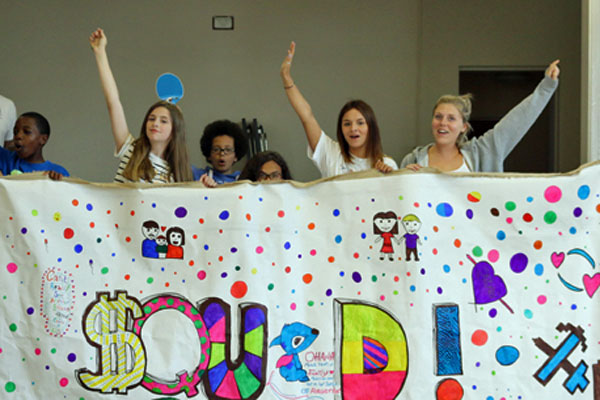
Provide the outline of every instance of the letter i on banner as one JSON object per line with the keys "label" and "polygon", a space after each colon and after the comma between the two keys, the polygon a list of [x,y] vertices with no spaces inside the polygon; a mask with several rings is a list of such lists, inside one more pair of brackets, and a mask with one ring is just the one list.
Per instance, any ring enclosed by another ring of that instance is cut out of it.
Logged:
{"label": "letter i on banner", "polygon": [[[434,324],[435,366],[437,376],[462,375],[463,373],[460,334],[459,307],[455,304],[440,304],[433,306]],[[436,400],[459,400],[463,398],[464,392],[461,384],[453,378],[446,378],[439,382],[436,389]]]}

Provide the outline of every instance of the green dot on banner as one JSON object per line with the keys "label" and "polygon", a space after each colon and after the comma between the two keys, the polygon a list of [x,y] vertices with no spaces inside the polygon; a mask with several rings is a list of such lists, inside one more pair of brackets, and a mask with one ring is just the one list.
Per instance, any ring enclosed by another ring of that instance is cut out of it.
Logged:
{"label": "green dot on banner", "polygon": [[6,392],[10,393],[15,391],[16,387],[15,383],[9,381],[5,384],[5,388]]}
{"label": "green dot on banner", "polygon": [[274,284],[272,283],[270,283],[267,288],[268,288],[269,292],[270,291],[274,289]]}
{"label": "green dot on banner", "polygon": [[556,213],[552,211],[549,211],[545,213],[544,217],[544,221],[549,224],[553,224],[557,219],[557,217]]}
{"label": "green dot on banner", "polygon": [[473,255],[475,255],[476,257],[480,257],[484,254],[483,253],[482,249],[478,246],[477,246],[473,248]]}
{"label": "green dot on banner", "polygon": [[52,354],[55,354],[57,352],[56,348],[52,348],[51,351]]}
{"label": "green dot on banner", "polygon": [[152,308],[150,306],[146,306],[145,308],[144,306],[144,313],[149,314],[152,312]]}
{"label": "green dot on banner", "polygon": [[166,299],[168,300],[166,301],[169,306],[172,306],[174,303],[174,299],[172,298],[168,298],[170,299]]}
{"label": "green dot on banner", "polygon": [[149,284],[153,283],[154,279],[155,278],[150,277],[147,279],[147,283]]}
{"label": "green dot on banner", "polygon": [[101,269],[101,273],[103,274],[107,274],[109,270],[109,268],[108,267],[104,267]]}
{"label": "green dot on banner", "polygon": [[203,321],[197,320],[194,323],[194,324],[197,329],[201,329],[203,325],[202,322]]}
{"label": "green dot on banner", "polygon": [[516,205],[513,201],[509,201],[505,203],[505,208],[509,211],[514,211],[516,209]]}
{"label": "green dot on banner", "polygon": [[14,332],[18,330],[16,329],[18,329],[16,324],[15,323],[11,323],[13,324],[10,324],[9,328],[11,332]]}
{"label": "green dot on banner", "polygon": [[310,300],[309,302],[308,300],[308,306],[312,307],[314,305],[314,301]]}

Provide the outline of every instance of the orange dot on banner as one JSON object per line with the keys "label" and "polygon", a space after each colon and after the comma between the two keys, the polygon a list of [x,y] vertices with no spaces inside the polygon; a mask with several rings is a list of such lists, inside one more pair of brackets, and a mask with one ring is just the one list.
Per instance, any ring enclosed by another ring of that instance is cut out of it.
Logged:
{"label": "orange dot on banner", "polygon": [[95,227],[95,223],[94,222],[90,222],[89,226],[91,227],[89,228],[94,228]]}
{"label": "orange dot on banner", "polygon": [[193,266],[194,264],[194,260],[190,260],[189,262],[189,266]]}
{"label": "orange dot on banner", "polygon": [[171,286],[170,285],[169,281],[168,283],[167,281],[164,286],[167,287]]}
{"label": "orange dot on banner", "polygon": [[72,205],[74,206],[78,206],[79,205],[79,201],[77,199],[73,199],[72,201]]}
{"label": "orange dot on banner", "polygon": [[599,214],[600,212],[600,205],[599,203],[596,207],[596,210]]}
{"label": "orange dot on banner", "polygon": [[544,243],[540,240],[536,240],[534,243],[533,247],[538,250],[542,248],[543,244]]}
{"label": "orange dot on banner", "polygon": [[240,200],[244,198],[243,197],[242,195],[239,195],[239,198]]}
{"label": "orange dot on banner", "polygon": [[315,228],[315,224],[312,222],[308,224],[308,228],[309,230],[313,230]]}
{"label": "orange dot on banner", "polygon": [[438,232],[439,230],[440,229],[436,226],[433,227],[434,232]]}
{"label": "orange dot on banner", "polygon": [[332,256],[331,256],[329,257],[328,258],[328,262],[333,263],[335,260],[336,259]]}
{"label": "orange dot on banner", "polygon": [[357,259],[359,258],[359,253],[354,253],[353,256],[356,260]]}
{"label": "orange dot on banner", "polygon": [[111,210],[107,210],[106,214],[107,212],[107,214],[111,214]]}
{"label": "orange dot on banner", "polygon": [[302,278],[304,283],[308,284],[312,282],[313,278],[312,274],[308,273],[304,275],[303,276]]}
{"label": "orange dot on banner", "polygon": [[198,237],[197,233],[196,235],[195,233],[193,236],[193,239],[197,239]]}
{"label": "orange dot on banner", "polygon": [[124,277],[125,280],[129,280],[130,279],[130,275],[128,274],[127,273]]}
{"label": "orange dot on banner", "polygon": [[200,224],[203,224],[204,223],[204,219],[202,218],[200,218],[199,221]]}
{"label": "orange dot on banner", "polygon": [[461,246],[461,241],[459,239],[455,239],[454,242],[454,246],[458,248],[462,247]]}
{"label": "orange dot on banner", "polygon": [[285,216],[285,212],[283,210],[279,210],[277,213],[278,217],[283,218]]}
{"label": "orange dot on banner", "polygon": [[464,393],[464,391],[460,383],[455,380],[450,378],[451,379],[446,379],[440,382],[437,388],[436,393],[436,400],[462,400]]}
{"label": "orange dot on banner", "polygon": [[221,263],[223,260],[223,256],[219,256],[218,259]]}
{"label": "orange dot on banner", "polygon": [[125,238],[126,242],[131,242],[131,238],[128,236]]}
{"label": "orange dot on banner", "polygon": [[251,221],[251,214],[247,213],[246,215],[246,219],[249,221]]}
{"label": "orange dot on banner", "polygon": [[471,337],[471,340],[474,345],[478,346],[482,346],[486,344],[488,339],[488,333],[483,330],[477,330],[475,331],[474,331]]}
{"label": "orange dot on banner", "polygon": [[248,288],[247,284],[245,282],[241,281],[237,281],[232,284],[230,292],[232,296],[239,299],[243,297],[247,294]]}

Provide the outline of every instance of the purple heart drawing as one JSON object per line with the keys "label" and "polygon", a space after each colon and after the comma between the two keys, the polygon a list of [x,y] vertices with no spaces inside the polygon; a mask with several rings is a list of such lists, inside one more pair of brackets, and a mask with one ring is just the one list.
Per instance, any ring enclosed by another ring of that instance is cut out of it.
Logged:
{"label": "purple heart drawing", "polygon": [[472,279],[476,304],[486,304],[494,302],[504,297],[507,293],[507,288],[502,278],[494,273],[494,268],[487,262],[483,261],[477,263],[472,270]]}

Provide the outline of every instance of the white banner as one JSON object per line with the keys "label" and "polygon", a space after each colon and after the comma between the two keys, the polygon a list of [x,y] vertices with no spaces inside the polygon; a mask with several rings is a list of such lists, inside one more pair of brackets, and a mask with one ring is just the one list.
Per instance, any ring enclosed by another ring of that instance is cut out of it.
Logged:
{"label": "white banner", "polygon": [[600,165],[591,165],[571,175],[523,175],[469,176],[417,173],[328,181],[303,187],[285,183],[261,185],[241,184],[215,189],[184,186],[138,188],[18,177],[0,179],[2,190],[0,284],[0,397],[8,399],[59,398],[74,399],[343,399],[589,399],[600,400],[600,273],[599,269]]}

